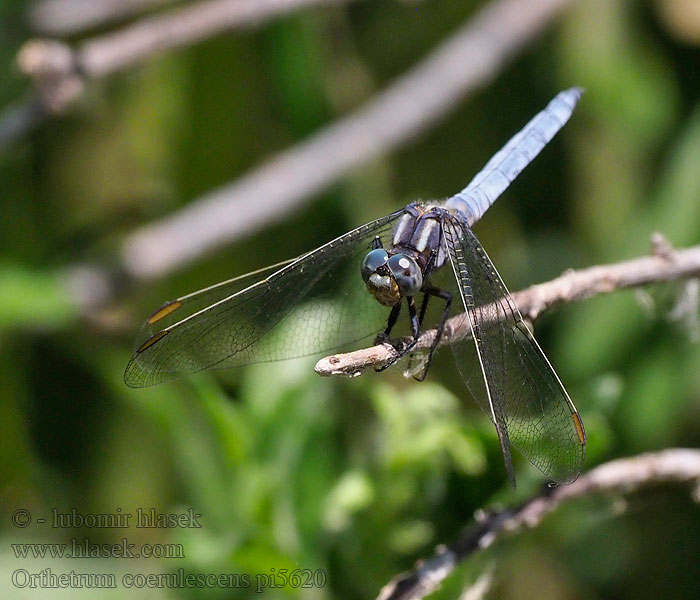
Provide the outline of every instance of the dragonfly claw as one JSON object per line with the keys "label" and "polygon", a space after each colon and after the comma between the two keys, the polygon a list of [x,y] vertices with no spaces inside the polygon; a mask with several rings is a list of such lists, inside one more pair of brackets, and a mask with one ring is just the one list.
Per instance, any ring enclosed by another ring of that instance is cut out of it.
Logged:
{"label": "dragonfly claw", "polygon": [[382,366],[375,368],[375,372],[382,372],[396,363],[412,350],[416,343],[416,340],[411,338],[391,338],[384,333],[380,333],[375,339],[374,343],[377,345],[383,344],[391,348],[393,352],[391,357]]}

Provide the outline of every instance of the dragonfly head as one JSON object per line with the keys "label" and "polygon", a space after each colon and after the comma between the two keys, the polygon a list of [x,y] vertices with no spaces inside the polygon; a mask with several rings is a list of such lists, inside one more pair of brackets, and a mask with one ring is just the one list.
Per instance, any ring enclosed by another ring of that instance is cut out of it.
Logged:
{"label": "dragonfly head", "polygon": [[362,263],[361,272],[362,277],[367,286],[369,292],[383,305],[392,307],[398,304],[404,296],[411,296],[416,294],[420,291],[423,281],[422,272],[415,259],[405,254],[400,253],[389,256],[385,249],[379,248],[369,252]]}

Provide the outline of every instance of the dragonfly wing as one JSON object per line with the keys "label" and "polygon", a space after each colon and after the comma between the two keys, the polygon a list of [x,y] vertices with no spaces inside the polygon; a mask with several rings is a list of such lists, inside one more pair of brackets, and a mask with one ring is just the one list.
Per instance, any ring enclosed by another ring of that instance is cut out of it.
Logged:
{"label": "dragonfly wing", "polygon": [[136,339],[134,351],[142,346],[144,342],[159,332],[212,305],[241,291],[266,278],[299,258],[294,258],[277,264],[268,266],[240,276],[227,280],[167,302],[155,311],[144,323]]}
{"label": "dragonfly wing", "polygon": [[479,405],[489,414],[497,429],[509,475],[513,479],[507,440],[550,479],[561,483],[575,481],[581,469],[585,453],[585,433],[579,414],[558,377],[524,321],[487,254],[467,224],[458,217],[446,215],[444,221],[445,243],[459,293],[468,316],[470,335],[451,343],[457,364],[465,382]]}
{"label": "dragonfly wing", "polygon": [[[156,311],[146,324],[156,329],[136,350],[125,370],[125,382],[132,387],[152,386],[204,369],[233,367],[251,363],[287,359],[331,350],[376,334],[386,322],[387,312],[366,290],[360,278],[360,265],[376,235],[390,246],[392,225],[401,214],[402,210],[362,226],[289,263],[245,288],[239,290],[241,280],[231,280],[202,293],[184,297],[184,302],[198,307],[205,298],[221,298],[175,322],[180,306],[169,312],[170,303]],[[230,295],[221,297],[227,286],[236,291]],[[250,276],[246,282],[258,279]]]}
{"label": "dragonfly wing", "polygon": [[583,92],[580,88],[572,88],[560,93],[518,133],[508,141],[504,147],[495,154],[465,188],[446,202],[448,207],[456,208],[469,216],[469,225],[472,225],[482,217],[486,211],[522,171],[542,150],[569,119]]}

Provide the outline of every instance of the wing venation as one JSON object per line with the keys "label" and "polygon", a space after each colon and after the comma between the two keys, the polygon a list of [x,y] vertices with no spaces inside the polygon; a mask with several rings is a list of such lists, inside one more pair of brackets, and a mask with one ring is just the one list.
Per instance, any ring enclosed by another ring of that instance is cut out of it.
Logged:
{"label": "wing venation", "polygon": [[451,345],[459,371],[474,398],[495,424],[503,450],[508,472],[512,478],[511,457],[503,441],[508,441],[549,478],[558,482],[570,482],[576,479],[582,466],[585,450],[585,434],[581,419],[565,389],[519,312],[489,257],[467,224],[458,217],[450,215],[444,219],[446,248],[451,262],[458,290],[468,317],[473,336],[455,341]]}
{"label": "wing venation", "polygon": [[137,342],[137,350],[126,367],[125,382],[134,388],[154,385],[203,369],[232,367],[257,362],[287,359],[331,350],[376,334],[385,323],[387,311],[366,292],[359,275],[361,262],[376,235],[390,246],[391,227],[403,211],[397,212],[362,226],[297,259],[218,284],[178,299],[161,307],[145,324]]}

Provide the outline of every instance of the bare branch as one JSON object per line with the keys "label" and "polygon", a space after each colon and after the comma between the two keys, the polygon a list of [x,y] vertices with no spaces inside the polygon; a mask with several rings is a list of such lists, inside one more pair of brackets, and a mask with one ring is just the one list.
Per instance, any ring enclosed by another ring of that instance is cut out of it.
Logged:
{"label": "bare branch", "polygon": [[20,70],[32,79],[42,102],[44,111],[47,115],[63,113],[84,91],[84,76],[78,71],[77,57],[69,46],[59,41],[47,40],[31,40],[22,46],[17,58],[17,62]]}
{"label": "bare branch", "polygon": [[38,99],[5,111],[0,117],[0,148],[26,134],[35,126],[51,116],[62,114],[81,97],[88,81],[104,77],[159,53],[195,43],[228,30],[258,25],[267,20],[307,6],[337,4],[354,0],[205,0],[150,17],[111,33],[85,41],[75,50],[67,44],[57,40],[29,40],[20,50],[18,57],[19,69],[32,80],[38,92]]}
{"label": "bare branch", "polygon": [[456,541],[448,545],[438,546],[434,555],[425,561],[421,561],[415,570],[398,575],[381,590],[377,600],[416,600],[424,597],[438,589],[442,581],[467,557],[488,547],[506,532],[513,534],[538,526],[547,515],[558,507],[562,502],[604,492],[629,493],[639,488],[668,482],[693,485],[693,497],[696,502],[700,501],[697,490],[700,483],[700,450],[690,449],[669,449],[660,452],[642,454],[635,457],[611,461],[596,467],[571,484],[548,489],[519,506],[501,510],[483,512],[477,515],[477,522],[466,529]]}
{"label": "bare branch", "polygon": [[282,153],[236,181],[212,192],[159,222],[146,226],[127,239],[123,249],[123,265],[126,272],[137,279],[162,276],[233,240],[272,222],[282,220],[302,203],[340,177],[351,168],[358,166],[404,142],[430,126],[467,95],[486,83],[530,40],[536,36],[571,0],[497,0],[485,7],[410,71],[356,112],[328,126],[307,140]]}
{"label": "bare branch", "polygon": [[[544,312],[559,304],[577,302],[602,293],[650,284],[700,276],[700,245],[674,252],[659,233],[653,236],[653,255],[612,264],[597,266],[575,271],[571,270],[556,279],[529,287],[511,295],[524,318],[532,321]],[[324,376],[338,375],[356,376],[369,367],[379,367],[395,356],[395,349],[387,343],[353,352],[329,356],[319,360],[315,367],[317,373]],[[448,320],[440,344],[446,344],[469,334],[470,328],[465,316],[461,314]],[[435,338],[435,330],[429,330],[422,335],[416,345],[416,350],[428,349]],[[662,246],[664,251],[657,255]]]}
{"label": "bare branch", "polygon": [[[58,51],[72,53],[77,72],[85,79],[101,78],[163,52],[195,43],[229,30],[257,25],[278,16],[309,6],[338,4],[354,0],[204,0],[151,16],[112,32],[84,41],[74,50],[67,45],[54,40],[44,40],[45,46],[42,55],[37,58],[39,62],[54,63],[53,53]],[[28,44],[38,45],[39,40],[31,40]],[[64,46],[59,51],[58,45]],[[34,72],[27,72],[32,77]]]}
{"label": "bare branch", "polygon": [[43,0],[34,4],[28,11],[29,19],[35,30],[52,35],[73,35],[84,30],[116,21],[147,10],[153,7],[172,2],[174,0]]}
{"label": "bare branch", "polygon": [[91,77],[102,77],[159,53],[199,42],[228,30],[257,25],[272,18],[307,6],[339,4],[351,0],[206,0],[148,18],[115,32],[82,43],[78,51],[80,66]]}

